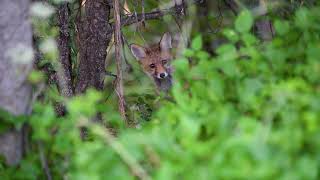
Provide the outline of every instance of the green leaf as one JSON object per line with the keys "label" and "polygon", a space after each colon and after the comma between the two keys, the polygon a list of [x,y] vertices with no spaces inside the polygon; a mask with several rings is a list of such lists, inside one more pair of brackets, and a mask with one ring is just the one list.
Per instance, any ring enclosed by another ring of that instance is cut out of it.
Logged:
{"label": "green leaf", "polygon": [[182,59],[178,59],[173,62],[174,67],[178,70],[185,71],[187,71],[188,67],[189,67],[188,60],[184,58],[180,58]]}
{"label": "green leaf", "polygon": [[250,46],[256,43],[257,42],[257,38],[251,34],[249,33],[245,33],[245,35],[244,33],[242,37],[241,37],[244,42],[246,45],[246,46]]}
{"label": "green leaf", "polygon": [[183,51],[183,55],[187,57],[191,57],[194,56],[194,51],[191,49],[186,49]]}
{"label": "green leaf", "polygon": [[238,55],[236,47],[232,44],[225,44],[221,46],[216,50],[218,51],[216,51],[219,56],[221,60],[231,60],[235,59]]}
{"label": "green leaf", "polygon": [[196,50],[197,51],[202,49],[202,39],[201,35],[197,35],[193,40],[191,45],[192,49]]}
{"label": "green leaf", "polygon": [[248,10],[245,10],[244,12],[243,10],[237,18],[235,22],[235,27],[238,32],[243,33],[250,31],[251,28],[253,24],[253,18],[251,14]]}
{"label": "green leaf", "polygon": [[308,14],[308,10],[306,8],[302,8],[298,10],[295,14],[295,25],[300,28],[303,29],[307,29],[310,25],[312,21],[311,20],[311,19]]}
{"label": "green leaf", "polygon": [[9,112],[4,109],[0,108],[0,122],[4,123],[1,125],[5,125],[5,123],[14,124],[15,126],[19,126],[23,124],[27,119],[27,116],[23,115],[15,115]]}
{"label": "green leaf", "polygon": [[284,35],[290,30],[290,26],[288,22],[287,21],[283,21],[277,20],[274,22],[274,26],[277,34],[278,33],[280,35]]}
{"label": "green leaf", "polygon": [[44,80],[44,75],[43,73],[39,71],[34,70],[29,74],[28,79],[31,83],[38,83]]}
{"label": "green leaf", "polygon": [[205,60],[209,58],[211,56],[205,51],[200,51],[196,53],[196,57],[200,59],[201,60]]}
{"label": "green leaf", "polygon": [[223,35],[227,37],[230,41],[235,43],[236,42],[239,40],[239,37],[237,33],[233,30],[229,29],[225,29],[223,32]]}

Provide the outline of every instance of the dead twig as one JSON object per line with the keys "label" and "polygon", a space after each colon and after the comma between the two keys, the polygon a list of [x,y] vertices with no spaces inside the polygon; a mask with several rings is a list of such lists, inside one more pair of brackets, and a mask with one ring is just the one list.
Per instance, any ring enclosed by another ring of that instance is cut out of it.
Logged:
{"label": "dead twig", "polygon": [[[173,7],[168,9],[156,10],[151,12],[138,14],[136,11],[132,14],[124,17],[121,17],[121,26],[125,26],[137,23],[139,23],[142,21],[150,20],[155,19],[159,19],[166,15],[172,14],[176,13],[175,12],[176,7]],[[108,35],[111,35],[114,31],[114,27],[107,32]]]}
{"label": "dead twig", "polygon": [[46,158],[44,151],[44,148],[42,142],[38,141],[38,145],[40,158],[41,164],[44,171],[46,175],[47,179],[48,180],[52,180],[52,176],[50,170],[47,159]]}
{"label": "dead twig", "polygon": [[115,52],[116,61],[117,69],[117,74],[116,89],[116,93],[118,97],[119,100],[118,105],[120,113],[124,121],[125,120],[126,121],[125,102],[123,92],[122,70],[121,51],[121,45],[122,47],[121,38],[121,24],[120,15],[119,0],[114,0],[114,15],[115,21],[114,28]]}
{"label": "dead twig", "polygon": [[128,43],[123,34],[122,32],[122,43],[123,57],[127,66],[126,68],[127,72],[131,72],[133,71],[133,67],[132,66],[129,62],[126,56],[125,49],[125,41],[128,47],[129,47]]}

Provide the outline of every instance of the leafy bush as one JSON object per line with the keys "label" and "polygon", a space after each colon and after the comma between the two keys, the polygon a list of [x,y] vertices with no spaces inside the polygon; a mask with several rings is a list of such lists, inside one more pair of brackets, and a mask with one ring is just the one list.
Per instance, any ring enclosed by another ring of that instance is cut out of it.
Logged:
{"label": "leafy bush", "polygon": [[[240,14],[235,23],[235,29],[224,29],[223,34],[229,39],[229,43],[222,45],[217,51],[217,57],[212,57],[203,50],[201,36],[195,36],[190,49],[185,51],[185,58],[176,60],[175,84],[171,92],[175,102],[163,102],[162,106],[149,123],[145,123],[141,129],[126,129],[111,104],[103,103],[101,93],[90,91],[84,95],[66,101],[68,113],[65,117],[56,118],[51,104],[50,98],[36,104],[29,122],[32,127],[32,141],[45,146],[31,146],[32,150],[17,169],[0,166],[0,176],[9,179],[33,179],[45,177],[41,169],[41,160],[37,153],[43,152],[48,155],[48,162],[55,180],[63,176],[72,179],[134,179],[133,174],[141,178],[170,179],[318,179],[320,166],[319,144],[320,132],[319,118],[320,114],[320,54],[319,50],[320,44],[320,7],[310,9],[299,9],[292,20],[275,20],[276,37],[270,42],[262,43],[250,32],[253,21],[251,14],[246,11]],[[118,130],[116,139],[100,125],[89,120],[98,113],[110,124]],[[88,127],[88,137],[85,141],[81,140],[79,133],[82,126]],[[189,65],[187,58],[192,59],[192,66]]]}

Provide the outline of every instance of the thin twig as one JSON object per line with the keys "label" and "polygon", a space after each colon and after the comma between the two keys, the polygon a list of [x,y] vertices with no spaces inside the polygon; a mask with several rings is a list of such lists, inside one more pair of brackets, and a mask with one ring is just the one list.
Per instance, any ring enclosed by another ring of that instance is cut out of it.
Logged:
{"label": "thin twig", "polygon": [[[147,21],[145,20],[159,19],[163,17],[165,15],[174,14],[175,12],[175,7],[173,7],[169,9],[156,10],[151,12],[140,14],[136,13],[136,11],[131,15],[123,17],[121,17],[121,26],[125,26],[141,22],[143,20]],[[112,28],[106,33],[109,35],[110,35],[114,32],[114,28]]]}
{"label": "thin twig", "polygon": [[117,76],[116,75],[112,76],[111,74],[112,77],[116,77],[115,78],[112,82],[112,91],[106,96],[105,101],[106,102],[107,102],[113,93],[115,91],[116,87]]}
{"label": "thin twig", "polygon": [[[145,22],[144,24],[145,18],[145,13],[143,8],[142,12],[143,11],[141,15],[142,18],[139,22],[138,14],[135,7],[138,7],[139,5],[137,1],[137,0],[134,1],[135,5],[133,6],[134,12],[131,16],[130,14],[129,17],[132,16],[136,17],[135,18],[136,23],[135,21],[136,25],[137,24],[134,34],[135,37],[136,33],[138,33],[139,37],[145,44],[146,42],[138,28],[139,28],[139,27],[142,22],[142,24],[145,28]],[[143,1],[142,3],[144,3]]]}
{"label": "thin twig", "polygon": [[150,177],[144,169],[137,161],[125,148],[122,144],[115,140],[115,139],[108,130],[102,129],[102,128],[98,126],[93,124],[94,128],[94,132],[98,133],[98,135],[104,139],[108,145],[112,146],[111,147],[127,165],[135,176],[142,180],[148,180],[152,179]]}
{"label": "thin twig", "polygon": [[145,22],[145,6],[144,8],[145,5],[144,0],[141,0],[142,12],[142,22],[143,26]]}
{"label": "thin twig", "polygon": [[45,83],[40,83],[35,90],[34,94],[33,92],[29,105],[30,103],[28,110],[27,109],[27,114],[31,114],[32,112],[32,107],[34,103],[35,103],[37,99],[44,90],[46,86],[45,87]]}
{"label": "thin twig", "polygon": [[126,56],[125,47],[125,41],[127,44],[127,41],[124,36],[123,33],[121,33],[122,37],[122,43],[123,57],[127,66],[127,72],[132,72],[133,71],[133,67],[132,66],[129,62]]}
{"label": "thin twig", "polygon": [[115,43],[115,54],[116,58],[117,70],[116,92],[119,100],[119,105],[118,103],[120,113],[124,121],[125,120],[126,121],[125,102],[123,92],[122,70],[121,53],[121,45],[122,47],[121,38],[121,26],[120,15],[119,0],[114,0],[114,12],[115,22],[114,26],[115,32],[114,34],[115,38],[114,37]]}
{"label": "thin twig", "polygon": [[[121,26],[125,26],[141,22],[142,20],[146,21],[147,20],[159,19],[166,15],[172,15],[176,14],[176,10],[177,8],[181,9],[185,9],[189,6],[188,5],[187,3],[182,3],[182,4],[168,8],[164,9],[158,9],[151,12],[145,13],[147,12],[143,13],[137,14],[134,7],[133,6],[134,12],[133,14],[122,17],[121,18]],[[197,4],[196,5],[200,4],[204,2],[203,0],[194,0],[189,3]],[[110,36],[114,31],[114,29],[112,27],[108,32],[107,30],[107,35]]]}
{"label": "thin twig", "polygon": [[218,19],[218,24],[216,30],[213,30],[213,29],[210,24],[211,23],[208,23],[208,27],[210,31],[207,33],[211,33],[215,34],[219,32],[220,31],[223,20],[223,17],[220,4],[220,0],[218,2],[218,11],[219,13],[217,17],[214,17]]}
{"label": "thin twig", "polygon": [[230,9],[233,13],[235,15],[239,14],[238,13],[238,7],[236,3],[232,0],[224,0],[224,2]]}
{"label": "thin twig", "polygon": [[44,148],[42,142],[38,141],[39,153],[42,167],[46,175],[47,179],[48,180],[52,180],[52,176],[50,172],[50,168],[49,168],[47,160],[44,152]]}

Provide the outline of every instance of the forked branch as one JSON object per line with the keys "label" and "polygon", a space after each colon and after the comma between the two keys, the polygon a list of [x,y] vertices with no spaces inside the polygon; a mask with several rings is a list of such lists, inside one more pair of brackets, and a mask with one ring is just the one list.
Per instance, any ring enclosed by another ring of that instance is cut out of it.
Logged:
{"label": "forked branch", "polygon": [[[143,21],[157,19],[159,19],[166,15],[173,15],[177,16],[180,14],[177,14],[177,9],[186,10],[184,9],[188,7],[188,4],[184,3],[177,5],[175,5],[167,9],[156,10],[151,12],[136,14],[128,15],[124,17],[121,17],[121,26],[125,26],[129,25]],[[193,3],[195,5],[203,3],[203,0],[194,0]],[[112,28],[106,33],[109,35],[113,33],[114,32],[114,28]],[[180,12],[183,13],[183,12],[184,11]]]}

